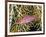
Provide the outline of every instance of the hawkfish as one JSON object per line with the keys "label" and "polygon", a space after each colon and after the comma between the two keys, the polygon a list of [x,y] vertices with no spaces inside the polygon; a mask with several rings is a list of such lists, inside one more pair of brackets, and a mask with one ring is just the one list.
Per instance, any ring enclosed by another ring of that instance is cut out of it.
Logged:
{"label": "hawkfish", "polygon": [[16,22],[16,24],[23,24],[28,23],[34,21],[36,21],[37,17],[35,16],[31,16],[27,15],[25,16],[21,19],[17,19]]}

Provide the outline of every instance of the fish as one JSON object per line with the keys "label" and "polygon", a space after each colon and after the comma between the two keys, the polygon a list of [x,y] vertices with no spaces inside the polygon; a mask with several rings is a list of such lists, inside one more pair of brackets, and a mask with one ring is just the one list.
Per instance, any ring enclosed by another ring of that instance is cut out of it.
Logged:
{"label": "fish", "polygon": [[36,20],[36,16],[31,16],[27,15],[25,16],[21,19],[17,19],[16,22],[16,24],[23,24],[31,22],[35,20]]}

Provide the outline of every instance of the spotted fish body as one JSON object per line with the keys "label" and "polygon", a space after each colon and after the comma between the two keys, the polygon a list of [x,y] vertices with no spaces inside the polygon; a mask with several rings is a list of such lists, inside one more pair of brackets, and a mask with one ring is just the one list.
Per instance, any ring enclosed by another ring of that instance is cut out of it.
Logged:
{"label": "spotted fish body", "polygon": [[23,24],[34,21],[35,19],[36,21],[36,16],[25,16],[21,19],[16,20],[16,24]]}

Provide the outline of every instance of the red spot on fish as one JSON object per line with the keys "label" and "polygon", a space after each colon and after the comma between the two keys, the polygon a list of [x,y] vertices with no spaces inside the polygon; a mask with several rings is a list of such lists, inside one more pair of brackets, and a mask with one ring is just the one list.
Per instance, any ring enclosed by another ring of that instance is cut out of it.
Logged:
{"label": "red spot on fish", "polygon": [[25,16],[21,19],[16,20],[16,24],[23,24],[34,21],[35,19],[36,21],[36,16],[31,16],[27,15]]}

